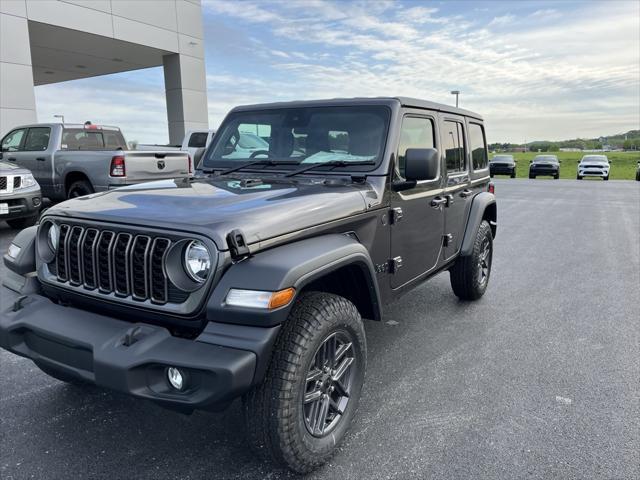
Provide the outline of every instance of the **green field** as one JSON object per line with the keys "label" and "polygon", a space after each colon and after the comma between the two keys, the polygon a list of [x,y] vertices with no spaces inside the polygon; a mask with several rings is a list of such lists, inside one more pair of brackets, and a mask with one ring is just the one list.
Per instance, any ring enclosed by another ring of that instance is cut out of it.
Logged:
{"label": "green field", "polygon": [[[640,161],[640,152],[605,152],[611,163],[610,180],[634,180],[638,161]],[[577,152],[550,152],[549,154],[556,155],[561,162],[560,169],[560,178],[567,179],[576,179],[577,166],[583,156],[589,153]],[[517,178],[528,178],[528,170],[530,161],[538,154],[534,152],[518,153],[510,153],[506,152],[504,153],[513,155],[517,165],[516,174]],[[539,177],[543,179],[552,177]],[[601,181],[600,179],[587,179]],[[491,159],[495,154],[490,154]],[[546,153],[539,153],[542,155]]]}

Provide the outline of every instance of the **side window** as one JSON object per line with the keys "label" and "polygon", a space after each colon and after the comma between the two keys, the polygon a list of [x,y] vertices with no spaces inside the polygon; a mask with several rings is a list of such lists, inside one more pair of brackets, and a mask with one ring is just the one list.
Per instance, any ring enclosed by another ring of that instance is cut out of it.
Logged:
{"label": "side window", "polygon": [[461,123],[454,121],[444,121],[443,143],[443,147],[445,151],[446,163],[448,173],[453,173],[464,172],[466,169],[464,137],[463,127]]}
{"label": "side window", "polygon": [[87,131],[83,129],[64,129],[61,145],[62,150],[81,150],[104,149],[104,140],[101,132]]}
{"label": "side window", "polygon": [[1,148],[2,152],[14,152],[18,150],[22,141],[24,135],[27,129],[18,129],[13,131],[6,135],[2,141]]}
{"label": "side window", "polygon": [[197,148],[205,147],[207,142],[208,132],[193,132],[189,139],[188,147]]}
{"label": "side window", "polygon": [[474,170],[480,170],[486,168],[488,164],[488,157],[483,126],[473,123],[469,123],[469,139],[471,151],[473,167]]}
{"label": "side window", "polygon": [[30,128],[27,134],[24,145],[23,150],[28,151],[45,151],[48,147],[50,136],[50,128],[46,127],[39,127],[37,128]]}
{"label": "side window", "polygon": [[434,127],[431,119],[418,117],[405,116],[403,119],[398,150],[398,169],[400,176],[405,177],[405,159],[407,149],[414,148],[435,148],[434,137]]}

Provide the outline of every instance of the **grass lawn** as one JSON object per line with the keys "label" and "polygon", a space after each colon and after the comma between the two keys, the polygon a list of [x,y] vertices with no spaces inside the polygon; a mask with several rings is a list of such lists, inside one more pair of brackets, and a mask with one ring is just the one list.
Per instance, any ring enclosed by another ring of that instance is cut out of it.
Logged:
{"label": "grass lawn", "polygon": [[[605,154],[611,162],[610,176],[610,180],[634,180],[638,161],[640,161],[640,152],[605,152]],[[561,162],[560,167],[560,178],[567,179],[575,179],[577,172],[577,166],[583,156],[588,154],[581,152],[550,152],[549,154],[556,155]],[[543,155],[547,153],[525,152],[527,153],[510,153],[514,158],[516,162],[516,178],[528,178],[529,162],[537,155]],[[586,180],[595,180],[602,181],[598,178],[594,179],[585,179]],[[538,177],[542,179],[551,178],[553,177]],[[489,156],[492,158],[493,154]]]}

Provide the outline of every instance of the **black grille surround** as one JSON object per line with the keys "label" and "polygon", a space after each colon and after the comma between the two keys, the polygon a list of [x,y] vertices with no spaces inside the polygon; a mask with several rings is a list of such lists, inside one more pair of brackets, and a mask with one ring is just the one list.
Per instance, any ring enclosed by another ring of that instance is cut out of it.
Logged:
{"label": "black grille surround", "polygon": [[[50,220],[59,227],[58,249],[52,262],[41,264],[39,275],[46,293],[48,286],[56,287],[56,292],[61,291],[76,293],[125,306],[130,305],[138,309],[156,310],[165,315],[192,317],[201,307],[218,272],[215,268],[218,264],[218,251],[214,243],[198,234],[185,234],[156,229],[143,230],[122,225],[104,224],[68,219],[54,219],[50,217],[41,221],[41,226]],[[213,270],[209,278],[202,287],[192,291],[182,290],[172,283],[167,272],[166,261],[171,248],[177,251],[194,239],[199,239],[206,244],[212,256]]]}

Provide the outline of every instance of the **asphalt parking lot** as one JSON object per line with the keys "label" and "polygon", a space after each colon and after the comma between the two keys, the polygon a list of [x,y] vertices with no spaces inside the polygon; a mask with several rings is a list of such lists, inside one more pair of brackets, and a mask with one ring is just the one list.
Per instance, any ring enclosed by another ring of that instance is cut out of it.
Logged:
{"label": "asphalt parking lot", "polygon": [[[450,290],[448,275],[443,273],[387,308],[383,323],[368,323],[369,363],[360,412],[349,436],[330,464],[308,477],[315,479],[593,478],[612,479],[640,478],[640,208],[640,183],[629,181],[500,180],[496,180],[499,222],[491,282],[485,297],[477,303],[460,303]],[[188,479],[211,478],[274,479],[295,476],[255,461],[246,445],[238,404],[223,413],[195,413],[189,417],[98,388],[79,389],[49,378],[28,360],[0,351],[0,477],[4,479],[42,478],[53,479],[85,478]],[[6,251],[14,232],[0,224],[0,250]]]}

